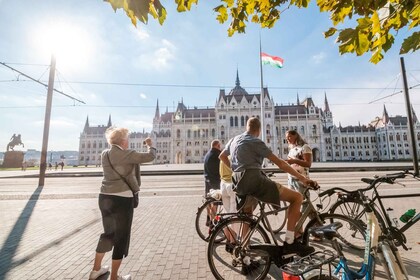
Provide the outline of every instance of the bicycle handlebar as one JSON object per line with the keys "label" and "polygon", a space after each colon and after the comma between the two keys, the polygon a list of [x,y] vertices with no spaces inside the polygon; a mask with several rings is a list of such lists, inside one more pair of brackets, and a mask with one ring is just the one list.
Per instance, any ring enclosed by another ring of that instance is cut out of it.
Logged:
{"label": "bicycle handlebar", "polygon": [[324,191],[319,194],[319,197],[322,197],[326,195],[330,196],[337,192],[338,191],[343,192],[349,194],[351,194],[359,192],[364,192],[374,188],[374,187],[380,183],[383,183],[394,184],[395,179],[404,178],[408,175],[410,175],[414,177],[418,177],[413,173],[408,171],[409,170],[404,170],[406,171],[395,173],[389,174],[372,179],[366,178],[362,178],[361,180],[366,183],[370,185],[369,186],[365,188],[361,188],[353,191],[346,190],[342,188],[337,187]]}

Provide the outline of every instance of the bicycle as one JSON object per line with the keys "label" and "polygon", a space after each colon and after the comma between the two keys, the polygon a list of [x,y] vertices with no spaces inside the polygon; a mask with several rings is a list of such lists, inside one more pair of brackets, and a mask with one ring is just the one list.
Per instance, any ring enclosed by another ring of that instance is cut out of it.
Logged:
{"label": "bicycle", "polygon": [[[197,233],[201,239],[207,242],[208,241],[213,230],[218,223],[222,220],[231,215],[235,215],[237,213],[225,213],[223,208],[223,204],[221,200],[213,197],[208,193],[207,196],[203,198],[203,203],[197,210],[195,222],[195,226]],[[269,219],[274,233],[279,233],[284,227],[287,221],[287,205],[285,201],[281,201],[280,208],[275,210],[272,205],[268,205],[270,212],[268,215],[268,219]],[[212,209],[215,211],[209,214],[207,209]]]}
{"label": "bicycle", "polygon": [[[264,279],[268,273],[272,263],[279,267],[284,264],[292,261],[296,253],[284,252],[283,244],[283,240],[273,232],[270,222],[267,218],[267,213],[265,209],[267,204],[261,201],[258,201],[259,210],[250,215],[239,211],[236,215],[232,215],[217,225],[209,240],[207,254],[208,262],[211,270],[216,279]],[[297,224],[296,228],[304,224],[310,213],[310,209],[316,212],[315,216],[307,225],[304,230],[302,239],[304,244],[311,243],[309,229],[319,225],[340,221],[344,226],[340,231],[344,246],[360,248],[360,242],[364,243],[364,230],[360,225],[350,218],[340,215],[327,213],[319,214],[315,209],[311,201],[307,201],[308,205],[307,210],[302,215]],[[218,236],[225,236],[222,241],[218,240]],[[319,279],[317,278],[307,278],[310,279]]]}
{"label": "bicycle", "polygon": [[[378,185],[382,182],[393,184],[396,179],[403,178],[408,175],[415,176],[415,175],[407,171],[375,178],[370,181],[370,187],[364,188],[352,192],[339,188],[333,188],[319,195],[331,195],[338,191],[343,192],[351,196],[356,204],[363,204],[363,213],[367,218],[367,224],[364,224],[364,221],[359,220],[367,229],[370,234],[370,242],[369,253],[366,247],[365,253],[375,257],[377,255],[384,268],[389,278],[395,280],[401,280],[408,279],[408,275],[399,253],[397,246],[401,246],[407,251],[406,239],[403,233],[420,219],[420,213],[410,219],[407,224],[400,229],[393,226],[390,219],[385,213],[385,209],[381,200],[385,196],[379,196],[376,189]],[[364,276],[366,280],[373,279],[375,268],[375,262],[372,256],[368,261],[365,260],[362,273],[357,274],[349,272],[352,278],[343,278],[346,279],[362,279]],[[375,197],[371,200],[364,195],[365,190],[374,189]],[[345,262],[337,267],[337,274],[342,268],[347,274]],[[374,202],[376,199],[379,205],[379,211],[377,206]]]}
{"label": "bicycle", "polygon": [[396,227],[394,222],[390,218],[384,205],[382,199],[404,198],[407,197],[420,196],[420,194],[384,195],[380,195],[377,188],[383,183],[405,185],[395,180],[406,178],[408,176],[420,182],[420,179],[415,174],[408,171],[404,171],[382,176],[377,176],[373,179],[365,178],[360,179],[364,182],[369,184],[369,186],[352,192],[339,188],[333,188],[319,195],[322,196],[326,195],[330,196],[334,193],[337,194],[338,198],[337,202],[330,208],[330,213],[336,213],[345,215],[361,221],[365,226],[367,222],[366,208],[363,202],[360,192],[365,193],[368,191],[372,190],[372,196],[367,202],[376,216],[384,234],[390,238],[396,240],[395,244],[398,246],[402,245],[407,251],[407,247],[405,246],[406,240],[404,233],[407,230],[420,219],[420,215],[419,213],[408,221],[405,225],[400,228]]}

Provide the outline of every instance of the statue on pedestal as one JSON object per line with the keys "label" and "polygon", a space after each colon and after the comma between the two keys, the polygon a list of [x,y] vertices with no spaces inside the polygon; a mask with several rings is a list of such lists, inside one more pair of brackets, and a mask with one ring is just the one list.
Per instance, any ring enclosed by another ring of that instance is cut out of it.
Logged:
{"label": "statue on pedestal", "polygon": [[17,168],[22,167],[22,163],[24,162],[24,152],[22,151],[14,151],[14,147],[18,145],[22,145],[24,148],[24,145],[21,140],[21,136],[19,133],[18,135],[14,134],[13,135],[10,140],[10,141],[7,145],[7,150],[4,154],[4,158],[3,163],[1,166],[3,168]]}
{"label": "statue on pedestal", "polygon": [[15,150],[13,148],[18,145],[22,145],[24,148],[24,145],[21,140],[21,134],[18,134],[16,137],[16,134],[12,134],[14,135],[11,138],[9,144],[8,142],[7,149],[5,150],[9,151],[9,149],[13,151]]}

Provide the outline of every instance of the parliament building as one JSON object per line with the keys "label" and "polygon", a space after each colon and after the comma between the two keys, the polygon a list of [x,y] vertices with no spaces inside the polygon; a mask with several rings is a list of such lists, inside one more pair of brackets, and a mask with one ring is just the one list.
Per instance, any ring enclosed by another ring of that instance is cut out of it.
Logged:
{"label": "parliament building", "polygon": [[[167,164],[202,163],[205,155],[210,148],[210,144],[213,139],[219,139],[223,145],[231,138],[245,131],[247,119],[253,117],[263,118],[264,134],[263,139],[271,150],[281,158],[287,158],[288,146],[285,136],[285,131],[295,129],[308,143],[312,149],[313,155],[313,161],[355,161],[402,160],[411,159],[411,153],[407,117],[401,116],[390,117],[384,105],[382,117],[377,117],[367,125],[359,125],[343,127],[333,124],[333,114],[329,107],[326,93],[322,108],[316,105],[310,97],[301,101],[297,95],[296,104],[286,105],[277,105],[269,93],[268,89],[264,88],[263,92],[249,93],[241,87],[238,73],[237,72],[235,87],[228,92],[221,88],[214,108],[207,108],[187,107],[183,101],[179,102],[175,111],[160,113],[159,103],[158,99],[151,132],[135,132],[130,134],[130,148],[140,151],[146,151],[142,140],[147,137],[151,137],[157,149],[155,164]],[[80,135],[79,150],[79,165],[100,165],[100,157],[102,150],[107,147],[104,131],[113,124],[109,115],[108,125],[90,126],[87,118],[83,131]],[[412,108],[416,145],[420,142],[420,124]]]}

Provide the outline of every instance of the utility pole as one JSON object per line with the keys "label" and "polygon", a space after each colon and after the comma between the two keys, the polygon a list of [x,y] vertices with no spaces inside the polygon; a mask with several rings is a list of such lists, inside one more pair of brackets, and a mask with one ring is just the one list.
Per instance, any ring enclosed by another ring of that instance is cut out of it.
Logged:
{"label": "utility pole", "polygon": [[414,173],[419,176],[419,169],[417,151],[417,146],[414,128],[412,112],[408,86],[407,81],[405,68],[404,59],[403,57],[400,57],[401,69],[403,81],[404,90],[406,107],[407,115],[407,122],[409,130],[410,137],[412,149],[413,165],[414,169]]}
{"label": "utility pole", "polygon": [[48,142],[50,123],[52,103],[53,92],[54,88],[55,70],[56,66],[56,59],[53,53],[51,60],[50,69],[47,96],[45,115],[44,124],[43,138],[41,156],[40,164],[39,187],[43,187],[45,180],[45,175],[47,163],[46,164],[48,146]]}

